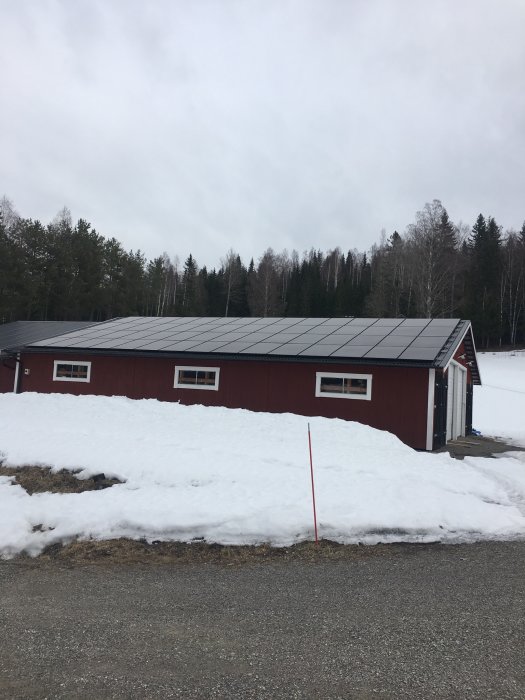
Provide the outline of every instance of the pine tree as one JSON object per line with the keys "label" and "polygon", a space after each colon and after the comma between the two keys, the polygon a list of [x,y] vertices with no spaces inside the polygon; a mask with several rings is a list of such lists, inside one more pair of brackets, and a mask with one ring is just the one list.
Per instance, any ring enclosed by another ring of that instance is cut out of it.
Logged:
{"label": "pine tree", "polygon": [[482,346],[486,347],[492,342],[498,341],[501,337],[501,318],[500,307],[501,291],[500,287],[501,277],[501,233],[500,228],[491,216],[487,221],[480,213],[472,230],[472,234],[469,240],[469,255],[470,259],[469,274],[469,315],[473,323],[474,330]]}
{"label": "pine tree", "polygon": [[198,268],[196,262],[190,252],[190,254],[184,264],[182,279],[182,287],[181,310],[182,315],[187,316],[191,316],[195,315],[195,307],[197,288],[197,278]]}

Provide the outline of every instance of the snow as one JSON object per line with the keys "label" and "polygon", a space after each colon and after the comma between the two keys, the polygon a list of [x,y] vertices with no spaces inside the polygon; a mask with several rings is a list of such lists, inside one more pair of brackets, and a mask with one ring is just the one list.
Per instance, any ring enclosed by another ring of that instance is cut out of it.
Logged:
{"label": "snow", "polygon": [[518,445],[525,446],[525,351],[519,351],[488,353],[478,353],[478,363],[480,370],[482,382],[482,387],[474,387],[474,401],[473,426],[485,435],[498,436]]}
{"label": "snow", "polygon": [[[36,555],[47,545],[76,539],[124,537],[188,541],[198,538],[225,544],[268,543],[278,546],[313,538],[307,427],[311,423],[319,536],[347,543],[407,541],[469,542],[484,539],[508,539],[525,537],[525,461],[517,451],[496,459],[468,458],[460,462],[444,454],[417,453],[392,435],[355,423],[336,420],[164,403],[153,400],[135,401],[119,397],[24,394],[0,394],[0,445],[7,465],[42,464],[58,469],[81,469],[81,479],[101,472],[126,482],[104,490],[72,494],[48,493],[29,495],[9,477],[0,476],[0,556],[10,556],[23,551]],[[483,388],[476,388],[474,423],[485,434],[504,435],[518,442],[525,439],[525,353],[512,355],[480,355]]]}

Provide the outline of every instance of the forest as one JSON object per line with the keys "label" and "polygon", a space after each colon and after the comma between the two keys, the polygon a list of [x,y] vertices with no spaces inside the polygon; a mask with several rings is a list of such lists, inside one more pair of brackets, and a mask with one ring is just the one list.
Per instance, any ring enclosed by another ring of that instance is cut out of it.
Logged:
{"label": "forest", "polygon": [[519,230],[502,230],[493,216],[480,214],[472,225],[454,224],[439,199],[425,205],[403,232],[382,233],[380,241],[365,253],[345,245],[325,252],[320,250],[275,252],[269,247],[258,260],[251,259],[247,265],[233,249],[228,250],[216,268],[200,267],[191,253],[183,263],[165,253],[149,261],[140,250],[127,252],[118,240],[102,236],[83,218],[74,224],[66,207],[48,224],[20,216],[6,196],[0,200],[0,323],[18,320],[103,320],[126,315],[169,316],[296,316],[445,317],[471,319],[478,348],[513,346],[525,343],[525,222]]}

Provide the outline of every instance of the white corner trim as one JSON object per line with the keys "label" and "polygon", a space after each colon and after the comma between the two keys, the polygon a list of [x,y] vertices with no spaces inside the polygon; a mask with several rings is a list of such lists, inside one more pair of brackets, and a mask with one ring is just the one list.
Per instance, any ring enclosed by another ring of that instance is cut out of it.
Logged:
{"label": "white corner trim", "polygon": [[13,389],[13,393],[18,393],[18,387],[20,368],[20,364],[21,360],[20,358],[20,354],[17,354],[16,361],[15,373]]}
{"label": "white corner trim", "polygon": [[435,389],[435,369],[430,367],[429,372],[427,405],[427,423],[426,446],[426,451],[431,451],[433,446],[434,411]]}

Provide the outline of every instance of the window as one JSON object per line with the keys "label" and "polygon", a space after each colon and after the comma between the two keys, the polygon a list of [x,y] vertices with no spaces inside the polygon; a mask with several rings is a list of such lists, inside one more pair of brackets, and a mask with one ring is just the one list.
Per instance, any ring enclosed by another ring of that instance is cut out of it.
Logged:
{"label": "window", "polygon": [[347,374],[323,372],[316,372],[316,384],[315,397],[321,397],[344,398],[366,400],[371,400],[372,379],[372,375],[368,374]]}
{"label": "window", "polygon": [[60,361],[54,361],[53,381],[90,382],[91,362],[76,362]]}
{"label": "window", "polygon": [[201,367],[175,366],[175,375],[174,388],[200,389],[205,390],[218,390],[219,386],[219,375],[220,369],[216,367]]}

